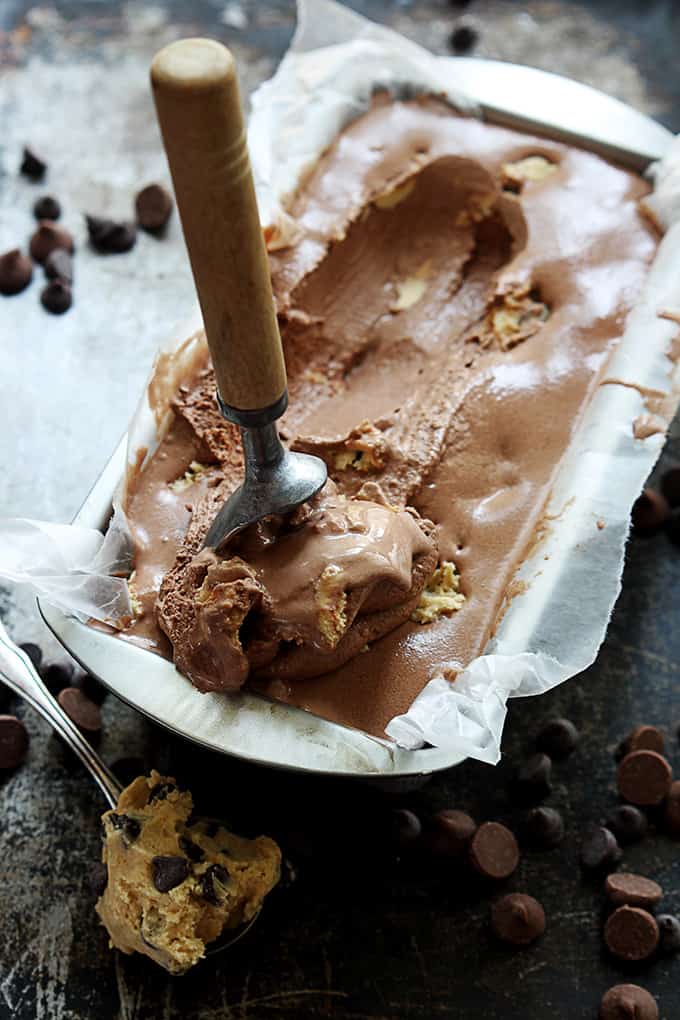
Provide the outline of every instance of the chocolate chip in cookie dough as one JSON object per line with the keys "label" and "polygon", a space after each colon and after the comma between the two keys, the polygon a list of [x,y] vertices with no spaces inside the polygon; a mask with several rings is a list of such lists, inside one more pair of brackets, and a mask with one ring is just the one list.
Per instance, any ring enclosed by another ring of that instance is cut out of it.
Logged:
{"label": "chocolate chip in cookie dough", "polygon": [[636,842],[643,838],[648,830],[648,822],[646,817],[640,809],[630,804],[624,804],[618,806],[611,811],[606,820],[606,826],[617,838],[619,842],[624,844]]}
{"label": "chocolate chip in cookie dough", "polygon": [[177,788],[176,784],[166,782],[159,783],[152,787],[149,793],[148,802],[150,804],[156,801],[161,801],[166,799],[170,793],[174,792]]}
{"label": "chocolate chip in cookie dough", "polygon": [[129,251],[134,245],[136,241],[136,228],[133,222],[122,222],[86,215],[86,221],[90,243],[95,250],[102,254],[117,254]]}
{"label": "chocolate chip in cookie dough", "polygon": [[565,758],[574,751],[580,739],[580,734],[576,727],[570,720],[563,718],[554,718],[545,723],[536,738],[536,746],[538,750],[544,752],[553,759]]}
{"label": "chocolate chip in cookie dough", "polygon": [[204,898],[210,903],[214,905],[219,905],[223,900],[229,881],[229,875],[226,869],[222,866],[218,864],[212,864],[200,877],[201,891]]}
{"label": "chocolate chip in cookie dough", "polygon": [[190,872],[189,862],[185,857],[167,855],[169,856],[156,856],[152,858],[151,866],[152,870],[152,878],[155,888],[162,893],[166,893],[186,880]]}
{"label": "chocolate chip in cookie dough", "polygon": [[25,289],[31,281],[33,274],[33,262],[16,247],[0,256],[0,294],[7,296],[12,296],[19,293]]}
{"label": "chocolate chip in cookie dough", "polygon": [[529,811],[525,820],[524,832],[529,842],[535,846],[547,849],[555,848],[563,840],[565,833],[565,827],[563,818],[559,811],[551,807],[540,806]]}
{"label": "chocolate chip in cookie dough", "polygon": [[57,278],[69,284],[73,283],[73,261],[69,252],[64,249],[57,248],[48,255],[44,263],[44,268],[45,274],[49,279],[53,279]]}
{"label": "chocolate chip in cookie dough", "polygon": [[656,1002],[652,995],[646,990],[637,985],[629,984],[621,984],[612,987],[605,993],[601,1001],[599,1016],[599,1020],[658,1020],[659,1014]]}
{"label": "chocolate chip in cookie dough", "polygon": [[48,255],[56,249],[63,249],[69,252],[73,252],[74,246],[72,235],[64,228],[49,220],[41,220],[30,239],[29,248],[31,256],[37,262],[44,263]]}
{"label": "chocolate chip in cookie dough", "polygon": [[680,919],[673,915],[668,914],[658,915],[657,922],[660,934],[660,941],[659,946],[660,952],[666,955],[674,955],[680,953]]}
{"label": "chocolate chip in cookie dough", "polygon": [[514,790],[515,797],[522,803],[526,804],[535,803],[544,799],[548,796],[552,788],[551,778],[552,764],[550,757],[545,753],[539,752],[530,756],[519,768],[516,775]]}
{"label": "chocolate chip in cookie dough", "polygon": [[185,836],[180,836],[178,840],[179,847],[190,860],[195,863],[201,862],[205,858],[205,853],[203,849],[189,838]]}
{"label": "chocolate chip in cookie dough", "polygon": [[545,914],[542,905],[531,896],[519,893],[511,893],[499,899],[493,904],[491,914],[491,926],[497,937],[506,943],[517,946],[524,946],[533,942],[544,933],[546,925]]}
{"label": "chocolate chip in cookie dough", "polygon": [[40,298],[41,303],[45,310],[53,314],[62,314],[69,310],[73,302],[72,290],[69,284],[60,278],[57,278],[50,281],[41,291]]}
{"label": "chocolate chip in cookie dough", "polygon": [[627,905],[639,907],[649,910],[653,910],[662,898],[663,892],[660,886],[655,882],[642,876],[630,873],[622,872],[609,875],[605,883],[605,892],[608,900],[616,906]]}
{"label": "chocolate chip in cookie dough", "polygon": [[630,962],[638,962],[649,958],[656,951],[660,937],[659,929],[655,918],[647,911],[638,907],[624,905],[615,910],[606,921],[604,932],[604,940],[610,952],[619,959]]}
{"label": "chocolate chip in cookie dough", "polygon": [[28,147],[24,147],[20,167],[20,173],[32,180],[37,181],[41,180],[44,176],[47,168],[46,162],[31,149]]}
{"label": "chocolate chip in cookie dough", "polygon": [[619,792],[624,799],[638,806],[653,806],[661,803],[669,792],[672,781],[672,770],[667,760],[657,752],[649,750],[638,750],[630,753],[620,762],[617,772],[617,781]]}
{"label": "chocolate chip in cookie dough", "polygon": [[155,233],[161,232],[166,225],[171,215],[173,208],[172,198],[167,190],[159,184],[154,183],[144,187],[135,197],[135,208],[137,220],[140,227],[148,232]]}
{"label": "chocolate chip in cookie dough", "polygon": [[107,816],[110,823],[113,828],[121,833],[122,838],[127,844],[131,844],[139,837],[141,830],[141,825],[139,821],[125,814],[112,813]]}
{"label": "chocolate chip in cookie dough", "polygon": [[61,215],[61,206],[57,199],[50,195],[45,195],[38,199],[33,206],[33,211],[34,215],[37,220],[50,220],[54,221],[59,219]]}
{"label": "chocolate chip in cookie dough", "polygon": [[7,769],[13,769],[19,766],[25,759],[29,743],[28,733],[22,721],[11,715],[0,715],[0,770]]}
{"label": "chocolate chip in cookie dough", "polygon": [[485,822],[477,830],[470,843],[470,860],[474,867],[483,877],[495,880],[501,880],[510,876],[517,868],[519,861],[519,849],[514,835],[506,826],[496,822]]}
{"label": "chocolate chip in cookie dough", "polygon": [[612,832],[604,826],[594,826],[586,834],[581,846],[580,857],[581,866],[588,871],[600,871],[613,870],[620,862],[622,855],[618,842]]}

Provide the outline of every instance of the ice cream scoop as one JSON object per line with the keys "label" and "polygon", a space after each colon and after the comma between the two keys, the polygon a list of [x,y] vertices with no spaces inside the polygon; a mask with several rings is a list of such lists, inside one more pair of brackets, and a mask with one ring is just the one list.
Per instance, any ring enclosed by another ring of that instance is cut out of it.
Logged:
{"label": "ice cream scoop", "polygon": [[288,396],[285,365],[272,294],[269,266],[261,229],[246,141],[234,60],[227,47],[209,39],[186,39],[172,43],[157,54],[150,69],[153,94],[216,377],[218,403],[223,416],[240,427],[245,457],[245,479],[218,513],[206,536],[205,545],[216,550],[235,534],[264,517],[289,513],[322,489],[328,475],[325,463],[315,456],[290,452],[282,446],[275,423],[287,408]]}

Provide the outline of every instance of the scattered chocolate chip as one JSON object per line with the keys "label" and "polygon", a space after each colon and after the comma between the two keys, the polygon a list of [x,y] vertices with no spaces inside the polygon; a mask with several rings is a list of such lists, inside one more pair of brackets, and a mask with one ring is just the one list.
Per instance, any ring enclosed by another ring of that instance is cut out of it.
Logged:
{"label": "scattered chocolate chip", "polygon": [[389,830],[392,845],[400,849],[414,846],[421,836],[422,830],[421,822],[415,813],[407,809],[396,809],[390,813]]}
{"label": "scattered chocolate chip", "polygon": [[667,502],[672,509],[680,506],[680,466],[675,466],[664,472],[661,478],[661,491]]}
{"label": "scattered chocolate chip", "polygon": [[477,823],[470,815],[462,811],[451,809],[445,809],[434,815],[428,828],[427,839],[428,849],[436,856],[448,858],[456,858],[461,856],[467,849],[477,829]]}
{"label": "scattered chocolate chip", "polygon": [[190,869],[188,859],[178,856],[160,856],[153,856],[151,864],[152,878],[155,888],[162,893],[166,893],[181,884],[188,877]]}
{"label": "scattered chocolate chip", "polygon": [[651,806],[661,803],[669,792],[672,781],[672,770],[667,760],[657,752],[649,750],[638,750],[630,753],[620,762],[617,772],[617,781],[619,792],[624,799],[638,806]]}
{"label": "scattered chocolate chip", "polygon": [[478,41],[478,32],[470,26],[466,25],[462,25],[453,30],[449,38],[449,46],[454,53],[459,54],[468,52],[475,46]]}
{"label": "scattered chocolate chip", "polygon": [[29,178],[36,181],[41,180],[44,176],[48,165],[32,150],[28,147],[24,147],[22,161],[20,167],[20,173]]}
{"label": "scattered chocolate chip", "polygon": [[517,868],[519,861],[519,852],[517,842],[512,832],[504,825],[494,822],[485,822],[477,830],[470,844],[470,858],[474,867],[483,877],[496,880],[501,880],[510,876]]}
{"label": "scattered chocolate chip", "polygon": [[140,190],[135,199],[135,207],[138,225],[145,230],[155,234],[162,231],[170,218],[173,208],[173,201],[168,191],[159,184],[151,184]]}
{"label": "scattered chocolate chip", "polygon": [[628,736],[623,743],[626,753],[638,750],[651,750],[663,755],[665,748],[665,742],[663,733],[656,727],[649,725],[642,725],[635,728]]}
{"label": "scattered chocolate chip", "polygon": [[108,870],[105,862],[95,862],[90,873],[90,886],[97,900],[104,892],[108,883]]}
{"label": "scattered chocolate chip", "polygon": [[671,835],[680,836],[680,780],[676,780],[671,785],[665,805],[664,810],[664,823],[666,828]]}
{"label": "scattered chocolate chip", "polygon": [[156,801],[161,801],[166,799],[169,794],[177,789],[176,784],[165,782],[157,784],[151,788],[148,799],[148,803],[150,804]]}
{"label": "scattered chocolate chip", "polygon": [[680,545],[680,511],[674,510],[671,514],[669,519],[666,524],[666,533],[670,541],[675,545]]}
{"label": "scattered chocolate chip", "polygon": [[42,289],[40,297],[41,303],[45,310],[53,314],[63,314],[72,306],[72,291],[70,285],[59,278],[54,278]]}
{"label": "scattered chocolate chip", "polygon": [[205,856],[203,849],[189,838],[185,836],[180,836],[178,840],[179,847],[192,862],[197,863],[203,860]]}
{"label": "scattered chocolate chip", "polygon": [[632,510],[632,522],[634,530],[639,534],[654,532],[661,528],[668,519],[670,511],[667,501],[661,494],[650,488],[645,488],[634,504]]}
{"label": "scattered chocolate chip", "polygon": [[41,676],[45,685],[52,694],[57,695],[63,688],[71,685],[73,670],[69,664],[53,663],[45,665],[41,670]]}
{"label": "scattered chocolate chip", "polygon": [[605,883],[605,893],[610,902],[617,906],[628,905],[653,910],[662,898],[663,892],[660,886],[655,882],[647,878],[630,873],[620,872],[608,876]]}
{"label": "scattered chocolate chip", "polygon": [[135,841],[141,833],[141,825],[139,821],[127,815],[111,812],[107,817],[113,829],[121,832],[121,835],[125,842],[129,844]]}
{"label": "scattered chocolate chip", "polygon": [[552,789],[551,777],[552,767],[551,759],[545,754],[540,752],[530,756],[520,767],[517,772],[515,784],[515,795],[523,803],[533,803],[545,799],[550,793]]}
{"label": "scattered chocolate chip", "polygon": [[134,757],[124,757],[117,760],[111,765],[111,769],[123,786],[128,786],[135,779],[146,772],[146,767],[144,763],[140,758]]}
{"label": "scattered chocolate chip", "polygon": [[555,718],[547,722],[538,733],[536,744],[538,750],[544,752],[553,759],[566,757],[573,752],[579,742],[580,736],[579,732],[575,726],[570,720],[563,718]]}
{"label": "scattered chocolate chip", "polygon": [[83,671],[75,674],[71,685],[80,689],[92,701],[101,706],[108,695],[107,689],[93,676],[87,672]]}
{"label": "scattered chocolate chip", "polygon": [[103,254],[114,254],[127,252],[134,246],[136,239],[136,228],[134,223],[128,222],[118,222],[111,220],[87,215],[86,220],[89,238],[94,249]]}
{"label": "scattered chocolate chip", "polygon": [[48,255],[56,249],[63,249],[72,253],[74,249],[73,239],[70,233],[64,228],[49,220],[42,220],[30,239],[29,248],[31,256],[37,262],[44,263]]}
{"label": "scattered chocolate chip", "polygon": [[23,652],[27,655],[35,669],[39,671],[41,666],[42,658],[42,650],[36,643],[26,642],[19,646]]}
{"label": "scattered chocolate chip", "polygon": [[9,251],[0,256],[0,293],[6,296],[18,294],[26,288],[32,279],[33,267],[31,260],[17,248]]}
{"label": "scattered chocolate chip", "polygon": [[612,987],[605,993],[601,1001],[599,1016],[600,1020],[658,1020],[659,1015],[656,1001],[648,991],[636,985],[630,984],[621,984]]}
{"label": "scattered chocolate chip", "polygon": [[44,195],[35,202],[33,209],[34,216],[38,220],[49,220],[54,221],[59,219],[61,215],[61,206],[57,199],[49,195]]}
{"label": "scattered chocolate chip", "polygon": [[531,896],[519,893],[511,893],[499,899],[491,907],[491,925],[494,932],[499,939],[511,945],[524,946],[533,942],[544,933],[546,925],[544,909],[540,903]]}
{"label": "scattered chocolate chip", "polygon": [[660,935],[659,949],[665,955],[674,955],[680,952],[680,919],[673,915],[665,914],[659,916],[657,919]]}
{"label": "scattered chocolate chip", "polygon": [[626,905],[617,908],[608,918],[604,930],[604,940],[610,952],[620,959],[631,962],[644,960],[650,957],[657,948],[660,936],[656,920],[649,912],[641,908]]}
{"label": "scattered chocolate chip", "polygon": [[581,845],[580,862],[583,868],[590,871],[598,871],[613,870],[618,864],[622,855],[616,838],[610,830],[602,826],[593,826],[586,835]]}
{"label": "scattered chocolate chip", "polygon": [[226,869],[222,866],[218,864],[212,864],[204,873],[200,878],[201,889],[203,897],[209,902],[214,905],[219,905],[224,897],[223,892],[226,888],[229,882],[229,875]]}
{"label": "scattered chocolate chip", "polygon": [[564,822],[561,813],[553,808],[541,806],[530,810],[525,820],[524,831],[528,839],[533,845],[548,849],[556,847],[563,839],[565,834]]}
{"label": "scattered chocolate chip", "polygon": [[614,834],[620,843],[632,843],[640,840],[646,835],[648,828],[648,822],[644,813],[631,804],[623,804],[612,810],[606,820],[606,825]]}
{"label": "scattered chocolate chip", "polygon": [[50,253],[45,260],[44,265],[45,274],[50,279],[58,278],[67,283],[71,284],[73,281],[73,264],[71,256],[65,249],[57,248]]}
{"label": "scattered chocolate chip", "polygon": [[25,759],[29,743],[28,733],[22,721],[11,715],[0,715],[0,769],[13,769],[19,766]]}
{"label": "scattered chocolate chip", "polygon": [[100,707],[93,702],[80,690],[74,687],[66,687],[60,691],[57,697],[58,702],[75,725],[86,734],[98,734],[101,730],[102,725]]}

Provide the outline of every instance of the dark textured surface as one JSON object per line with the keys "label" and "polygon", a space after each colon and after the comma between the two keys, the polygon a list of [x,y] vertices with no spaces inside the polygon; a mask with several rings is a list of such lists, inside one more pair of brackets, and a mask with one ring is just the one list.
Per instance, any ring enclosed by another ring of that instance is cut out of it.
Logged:
{"label": "dark textured surface", "polygon": [[[364,786],[321,783],[249,768],[173,740],[109,696],[103,706],[105,731],[100,750],[108,762],[135,755],[201,789],[201,808],[222,815],[244,833],[272,832],[294,864],[298,879],[275,897],[243,943],[182,979],[170,979],[145,961],[111,955],[92,910],[90,865],[99,855],[98,816],[103,807],[96,789],[32,714],[13,704],[30,727],[32,742],[28,763],[0,781],[0,1018],[16,1020],[248,1020],[315,1018],[534,1020],[595,1017],[602,992],[611,984],[632,979],[659,997],[661,1018],[680,1017],[680,960],[672,958],[628,969],[605,955],[601,938],[603,895],[600,880],[582,877],[577,861],[581,830],[616,804],[614,750],[638,721],[665,727],[671,760],[680,774],[680,752],[674,724],[680,721],[680,635],[677,624],[680,583],[680,551],[663,534],[631,542],[622,594],[598,662],[589,671],[539,700],[514,703],[509,712],[502,763],[494,769],[471,762],[438,777],[415,795],[388,798]],[[680,129],[680,76],[673,67],[680,26],[680,8],[671,1],[600,0],[590,5],[472,1],[464,11],[448,2],[390,3],[366,0],[351,5],[441,51],[461,16],[480,32],[479,54],[532,63],[588,80]],[[554,766],[554,788],[548,803],[563,811],[568,835],[556,850],[525,852],[517,874],[500,888],[531,893],[545,905],[548,931],[536,946],[513,951],[493,941],[488,924],[491,891],[469,880],[461,865],[396,859],[379,845],[380,820],[391,805],[408,806],[424,818],[439,808],[454,807],[519,828],[521,813],[509,800],[511,778],[542,722],[553,714],[571,717],[584,736],[574,755]],[[21,69],[36,52],[48,65],[66,59],[111,61],[129,48],[151,55],[153,31],[138,45],[137,26],[151,5],[120,5],[78,1],[60,4],[57,21],[20,0],[5,0],[0,9],[1,52]],[[293,24],[292,3],[285,1],[237,5],[169,0],[153,9],[169,16],[173,32],[208,31],[237,45],[251,85],[268,73],[288,42]],[[623,866],[657,880],[664,889],[663,911],[680,912],[680,846],[652,830],[645,840],[625,849]],[[43,512],[65,520],[87,492],[86,480],[109,451],[97,449],[90,424],[82,421],[75,437],[92,462],[81,465],[73,445],[35,471],[52,480],[73,471],[75,480]],[[0,615],[10,618],[16,639],[48,641],[22,606],[0,589]],[[229,28],[221,14],[238,9],[248,16],[245,28]],[[680,430],[676,427],[663,462],[680,461]],[[1,512],[29,513],[18,488]],[[39,421],[33,421],[33,450],[43,448]],[[30,37],[20,29],[27,14],[37,28]],[[19,471],[19,458],[3,464],[5,471]]]}

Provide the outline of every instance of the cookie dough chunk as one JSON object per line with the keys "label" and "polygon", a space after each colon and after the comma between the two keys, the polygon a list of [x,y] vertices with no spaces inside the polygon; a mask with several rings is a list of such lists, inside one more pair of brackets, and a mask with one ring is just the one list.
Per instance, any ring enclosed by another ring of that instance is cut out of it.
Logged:
{"label": "cookie dough chunk", "polygon": [[216,823],[204,819],[188,824],[193,802],[190,792],[180,791],[173,779],[153,771],[149,777],[139,776],[123,791],[116,809],[106,812],[102,818],[105,834],[103,857],[108,873],[107,884],[95,907],[110,936],[110,945],[128,954],[139,951],[173,974],[182,974],[205,955],[205,947],[224,931],[249,921],[259,910],[267,893],[278,883],[280,868],[280,848],[264,835],[253,840],[237,837]]}

